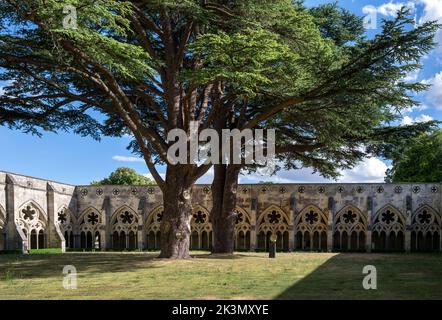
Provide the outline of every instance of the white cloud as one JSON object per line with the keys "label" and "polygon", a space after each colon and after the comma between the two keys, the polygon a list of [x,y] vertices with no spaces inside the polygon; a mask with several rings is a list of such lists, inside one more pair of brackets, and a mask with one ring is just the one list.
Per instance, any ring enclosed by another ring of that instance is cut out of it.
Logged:
{"label": "white cloud", "polygon": [[432,121],[433,119],[431,116],[423,114],[420,115],[414,118],[410,116],[404,116],[404,118],[402,120],[401,125],[410,125],[414,123],[425,122]]}
{"label": "white cloud", "polygon": [[416,111],[423,111],[428,109],[428,106],[423,104],[422,105],[411,107],[406,108],[400,111],[403,113],[410,113]]}
{"label": "white cloud", "polygon": [[426,95],[428,102],[430,102],[434,107],[438,109],[442,109],[442,70],[440,73],[436,74],[433,78],[423,81],[425,83],[431,84],[431,86]]}
{"label": "white cloud", "polygon": [[[437,21],[442,24],[442,0],[415,0],[417,4],[423,5],[423,15],[419,20],[419,24],[430,21]],[[436,41],[439,45],[437,52],[442,52],[442,30],[439,30],[436,34]]]}
{"label": "white cloud", "polygon": [[[274,176],[263,176],[256,174],[246,175],[240,176],[240,183],[255,183],[260,182],[287,183],[319,183],[336,182],[333,180],[326,179],[317,173],[313,174],[312,170],[308,168],[304,168],[299,170],[281,170]],[[382,182],[384,181],[385,173],[388,167],[384,162],[376,158],[366,158],[357,165],[357,166],[350,170],[345,170],[341,171],[341,177],[338,178],[338,181],[344,183],[350,183],[354,182],[367,183]]]}
{"label": "white cloud", "polygon": [[442,0],[416,0],[417,4],[421,4],[424,6],[423,13],[422,17],[420,18],[419,23],[430,21],[438,20],[442,19]]}
{"label": "white cloud", "polygon": [[351,170],[346,170],[342,172],[342,176],[339,180],[339,182],[345,182],[349,183],[353,182],[368,183],[383,182],[384,180],[385,174],[388,167],[384,162],[377,158],[367,158]]}
{"label": "white cloud", "polygon": [[409,125],[413,124],[414,121],[413,121],[412,117],[408,116],[405,116],[402,120],[401,125]]}
{"label": "white cloud", "polygon": [[113,160],[121,162],[144,162],[144,160],[140,158],[136,157],[121,156],[117,155],[112,157]]}
{"label": "white cloud", "polygon": [[362,10],[364,14],[372,14],[376,13],[389,17],[396,17],[397,11],[401,9],[401,8],[405,6],[413,10],[415,9],[415,3],[410,1],[406,2],[407,3],[401,2],[397,2],[391,1],[387,3],[385,3],[377,7],[371,5],[363,6]]}

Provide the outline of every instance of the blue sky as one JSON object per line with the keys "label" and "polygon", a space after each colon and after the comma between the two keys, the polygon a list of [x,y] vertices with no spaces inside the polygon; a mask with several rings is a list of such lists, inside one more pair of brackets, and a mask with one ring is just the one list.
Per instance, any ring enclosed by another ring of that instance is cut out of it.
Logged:
{"label": "blue sky", "polygon": [[[139,173],[149,174],[143,160],[134,157],[125,149],[130,139],[126,137],[117,139],[104,138],[99,142],[72,134],[61,132],[57,134],[46,133],[40,138],[0,127],[0,170],[9,171],[74,184],[87,184],[92,181],[108,176],[110,172],[120,166],[126,166],[136,169]],[[403,113],[403,123],[409,123],[434,119],[442,121],[442,30],[436,36],[440,44],[434,51],[422,60],[424,67],[421,72],[409,75],[410,80],[424,81],[433,85],[428,92],[417,97],[422,103],[422,107]],[[412,8],[416,14],[416,21],[438,20],[442,22],[442,0],[379,1],[355,0],[341,0],[340,5],[359,15],[376,14],[378,22],[383,18],[391,17],[399,6],[406,5]],[[379,159],[371,158],[359,164],[356,168],[342,172],[342,176],[338,181],[347,182],[382,182],[387,165]],[[241,177],[241,183],[255,183],[261,181],[288,182],[327,182],[318,175],[312,175],[311,170],[307,169],[292,171],[281,171],[275,176],[271,177],[252,175]],[[310,6],[330,2],[322,0],[307,0],[306,4]],[[210,171],[200,182],[210,183],[212,176]],[[371,35],[379,30],[368,30],[366,34]],[[164,168],[160,166],[159,171],[164,174]],[[2,93],[1,88],[4,84],[0,83],[0,94]]]}

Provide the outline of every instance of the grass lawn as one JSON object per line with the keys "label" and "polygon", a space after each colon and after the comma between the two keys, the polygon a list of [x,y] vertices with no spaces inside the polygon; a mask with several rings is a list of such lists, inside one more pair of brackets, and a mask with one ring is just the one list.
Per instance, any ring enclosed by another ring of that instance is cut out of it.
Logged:
{"label": "grass lawn", "polygon": [[[172,261],[156,259],[157,253],[78,253],[52,254],[33,254],[25,256],[12,254],[0,256],[0,299],[260,299],[442,299],[442,254],[349,254],[319,253],[278,253],[277,259],[269,259],[265,253],[238,253],[233,256],[212,256],[207,253],[194,253],[193,259],[182,261]],[[378,280],[378,290],[364,290],[362,286],[363,275],[362,270],[365,265],[373,265],[377,268]],[[78,275],[78,288],[74,290],[67,290],[62,287],[63,277],[62,270],[65,265],[75,265]]]}

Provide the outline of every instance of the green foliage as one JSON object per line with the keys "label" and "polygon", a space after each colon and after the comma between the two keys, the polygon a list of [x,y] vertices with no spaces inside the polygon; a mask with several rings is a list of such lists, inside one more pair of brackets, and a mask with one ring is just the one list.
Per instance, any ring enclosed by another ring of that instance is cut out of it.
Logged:
{"label": "green foliage", "polygon": [[416,137],[407,143],[401,144],[395,151],[392,161],[392,168],[388,170],[387,181],[395,183],[404,182],[440,183],[442,179],[442,129],[438,129],[431,133],[423,134]]}
{"label": "green foliage", "polygon": [[[328,4],[307,10],[300,1],[282,0],[261,0],[239,1],[160,0],[141,2],[110,0],[25,0],[21,1],[3,0],[0,4],[0,80],[11,81],[0,98],[0,123],[29,130],[38,125],[48,130],[71,129],[80,134],[98,137],[102,134],[118,136],[128,132],[136,138],[129,146],[132,150],[143,154],[150,171],[154,174],[155,164],[167,162],[167,131],[178,127],[187,130],[191,121],[197,119],[201,128],[278,128],[278,147],[286,151],[279,153],[287,168],[310,166],[328,176],[335,176],[339,169],[351,167],[370,151],[382,153],[387,136],[380,138],[379,132],[392,133],[386,127],[399,117],[399,110],[417,105],[412,93],[427,89],[426,84],[405,82],[408,72],[420,69],[419,59],[434,47],[434,35],[440,26],[434,22],[427,22],[415,27],[411,13],[403,8],[394,19],[384,21],[380,32],[372,39],[365,38],[361,17],[356,16],[334,4]],[[64,5],[77,7],[78,29],[63,29]],[[209,168],[188,168],[190,185]],[[416,127],[405,127],[400,129],[416,133]],[[154,175],[161,187],[163,181]]]}
{"label": "green foliage", "polygon": [[144,176],[139,174],[133,169],[125,167],[120,167],[110,174],[108,178],[102,179],[104,180],[91,182],[91,185],[155,185],[154,181]]}

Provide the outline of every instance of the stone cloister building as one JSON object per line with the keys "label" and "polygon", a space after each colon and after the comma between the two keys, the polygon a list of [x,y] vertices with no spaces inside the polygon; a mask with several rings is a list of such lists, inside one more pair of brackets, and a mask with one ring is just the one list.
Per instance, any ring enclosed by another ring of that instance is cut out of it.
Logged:
{"label": "stone cloister building", "polygon": [[[237,250],[268,250],[270,235],[277,234],[277,249],[287,251],[305,250],[321,251],[442,251],[442,225],[441,221],[442,203],[442,184],[258,184],[238,186],[235,246]],[[160,229],[162,214],[162,194],[157,186],[76,186],[4,172],[0,172],[0,250],[22,250],[26,252],[30,249],[54,247],[75,250],[153,250],[159,249]],[[210,249],[212,244],[212,229],[210,221],[211,196],[210,185],[197,185],[193,191],[193,214],[190,222],[191,234],[191,249]]]}

